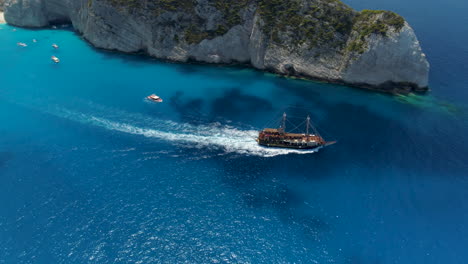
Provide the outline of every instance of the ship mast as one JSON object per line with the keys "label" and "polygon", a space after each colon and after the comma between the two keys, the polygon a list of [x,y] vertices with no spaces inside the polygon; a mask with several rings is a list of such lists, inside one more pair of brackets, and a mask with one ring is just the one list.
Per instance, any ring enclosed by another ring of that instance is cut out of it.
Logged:
{"label": "ship mast", "polygon": [[307,135],[309,135],[310,129],[311,127],[315,136],[321,137],[321,136],[316,128],[311,124],[310,120],[310,116],[307,116]]}
{"label": "ship mast", "polygon": [[286,113],[283,113],[282,122],[280,130],[282,133],[285,133],[286,129],[286,117],[287,117]]}
{"label": "ship mast", "polygon": [[310,122],[310,117],[308,114],[306,121],[307,121],[306,124],[306,136],[309,136],[309,132]]}

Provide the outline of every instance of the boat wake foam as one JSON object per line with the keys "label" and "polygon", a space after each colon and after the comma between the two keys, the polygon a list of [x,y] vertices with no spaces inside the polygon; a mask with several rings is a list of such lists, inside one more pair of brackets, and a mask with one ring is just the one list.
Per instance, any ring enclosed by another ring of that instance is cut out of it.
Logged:
{"label": "boat wake foam", "polygon": [[301,150],[289,149],[267,148],[258,145],[255,139],[258,135],[258,131],[254,130],[240,130],[236,128],[216,123],[209,125],[194,125],[150,118],[136,114],[122,113],[118,113],[119,121],[114,121],[111,119],[98,116],[94,114],[85,114],[62,109],[58,112],[61,117],[73,120],[81,123],[88,124],[110,130],[128,134],[137,135],[167,141],[174,143],[179,143],[183,146],[199,148],[214,148],[221,149],[228,153],[266,157],[272,157],[280,155],[295,154],[308,154],[316,152],[316,150]]}

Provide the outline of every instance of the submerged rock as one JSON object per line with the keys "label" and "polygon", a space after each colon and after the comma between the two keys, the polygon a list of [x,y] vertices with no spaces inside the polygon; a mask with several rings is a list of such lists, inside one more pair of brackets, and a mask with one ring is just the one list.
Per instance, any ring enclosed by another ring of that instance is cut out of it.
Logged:
{"label": "submerged rock", "polygon": [[214,63],[248,63],[258,69],[271,71],[280,74],[316,79],[391,92],[427,91],[429,65],[412,28],[403,18],[393,12],[364,10],[359,13],[337,0],[285,0],[281,1],[261,0],[155,0],[151,1],[139,0],[5,0],[5,18],[9,24],[26,27],[44,27],[55,23],[70,22],[90,43],[99,48],[129,52],[145,52],[157,58],[184,62],[191,61]]}

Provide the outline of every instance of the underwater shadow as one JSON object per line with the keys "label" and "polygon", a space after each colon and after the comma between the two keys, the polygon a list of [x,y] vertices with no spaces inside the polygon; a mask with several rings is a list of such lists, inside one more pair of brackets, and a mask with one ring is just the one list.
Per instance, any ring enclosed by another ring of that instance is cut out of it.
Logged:
{"label": "underwater shadow", "polygon": [[183,91],[177,91],[173,96],[169,98],[169,103],[172,108],[178,113],[179,117],[182,122],[197,125],[208,123],[209,121],[208,117],[203,112],[204,102],[201,98],[189,99],[185,100],[183,99],[184,93]]}
{"label": "underwater shadow", "polygon": [[11,152],[0,152],[0,168],[4,168],[7,164],[9,161],[13,159],[13,153]]}
{"label": "underwater shadow", "polygon": [[223,116],[235,120],[239,120],[239,117],[244,115],[246,112],[254,114],[254,113],[268,111],[273,109],[273,106],[271,102],[267,100],[260,97],[251,95],[243,94],[240,88],[234,87],[226,90],[223,96],[216,99],[211,103],[211,113],[216,113],[216,115]]}
{"label": "underwater shadow", "polygon": [[[227,120],[238,122],[241,124],[245,122],[246,114],[253,115],[272,110],[273,106],[270,101],[257,96],[249,95],[242,92],[240,88],[234,87],[230,89],[226,89],[223,95],[212,100],[208,100],[203,98],[184,99],[184,91],[178,91],[169,100],[171,106],[179,115],[184,122],[195,124],[203,124]],[[208,112],[204,114],[204,111],[206,105]]]}

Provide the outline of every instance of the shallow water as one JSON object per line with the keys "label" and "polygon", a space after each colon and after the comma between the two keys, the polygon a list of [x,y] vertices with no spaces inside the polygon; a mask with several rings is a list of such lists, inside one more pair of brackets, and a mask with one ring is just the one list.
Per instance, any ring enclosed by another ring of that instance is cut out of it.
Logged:
{"label": "shallow water", "polygon": [[[95,50],[69,29],[27,30],[0,25],[0,203],[0,263],[129,263],[373,263],[464,263],[468,258],[465,248],[468,242],[467,163],[468,152],[467,91],[463,87],[468,79],[468,72],[462,62],[468,59],[467,48],[457,39],[445,39],[453,47],[449,53],[435,37],[431,23],[417,16],[410,6],[398,9],[398,0],[393,6],[347,1],[355,5],[396,10],[404,15],[415,28],[432,65],[431,94],[393,97],[340,86],[282,78],[245,68],[162,63],[145,57],[125,55]],[[297,153],[293,150],[268,149],[257,146],[254,140],[257,131],[284,111],[299,117],[310,115],[325,137],[339,140],[338,144],[316,153]],[[166,101],[161,104],[150,103],[143,99],[154,91]],[[62,63],[55,65],[50,60],[51,54],[59,57]],[[26,49],[15,46],[18,41],[28,43]],[[60,45],[59,51],[51,48],[52,42]],[[454,14],[447,21],[458,21]]]}

